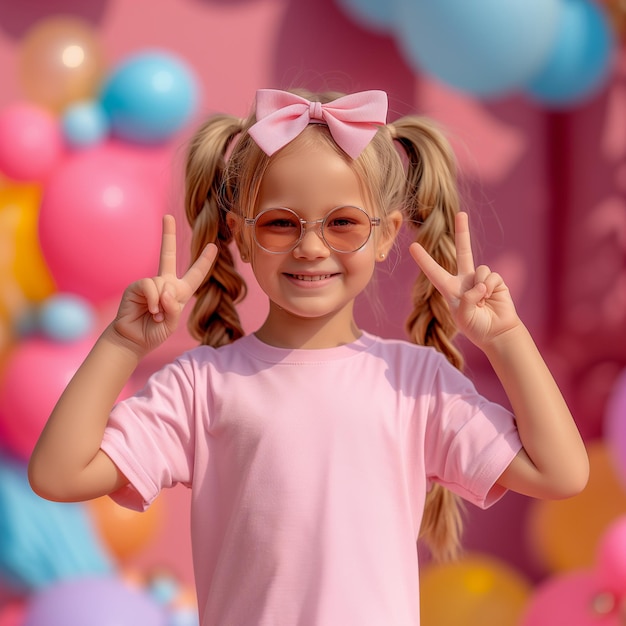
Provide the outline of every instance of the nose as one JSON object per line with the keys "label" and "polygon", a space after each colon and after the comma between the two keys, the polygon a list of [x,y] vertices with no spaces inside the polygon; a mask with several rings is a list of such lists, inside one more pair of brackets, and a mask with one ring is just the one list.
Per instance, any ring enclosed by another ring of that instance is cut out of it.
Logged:
{"label": "nose", "polygon": [[321,231],[321,222],[314,222],[316,223],[304,225],[304,231],[301,239],[293,251],[294,255],[298,258],[327,258],[330,254],[330,250],[323,239]]}

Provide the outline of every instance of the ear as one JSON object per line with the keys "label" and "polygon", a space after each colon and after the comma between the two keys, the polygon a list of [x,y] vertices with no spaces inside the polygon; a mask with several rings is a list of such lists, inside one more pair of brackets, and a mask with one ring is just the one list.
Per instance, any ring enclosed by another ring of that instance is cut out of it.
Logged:
{"label": "ear", "polygon": [[244,235],[245,231],[243,227],[243,219],[244,218],[230,211],[226,213],[226,221],[229,228],[233,234],[233,238],[236,244],[240,254],[241,260],[246,263],[250,263],[250,251],[248,243]]}
{"label": "ear", "polygon": [[385,217],[387,233],[378,239],[377,246],[377,260],[382,261],[386,258],[399,232],[403,222],[403,217],[401,211],[395,210]]}

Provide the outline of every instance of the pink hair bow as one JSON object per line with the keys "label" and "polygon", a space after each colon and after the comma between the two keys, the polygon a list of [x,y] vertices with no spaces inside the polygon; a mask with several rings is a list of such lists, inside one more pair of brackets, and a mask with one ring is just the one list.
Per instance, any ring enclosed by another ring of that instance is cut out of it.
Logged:
{"label": "pink hair bow", "polygon": [[388,102],[386,93],[379,90],[364,91],[344,96],[328,103],[313,102],[292,93],[273,89],[257,90],[256,101],[256,113],[257,121],[249,130],[249,134],[261,149],[269,156],[293,140],[311,123],[321,123],[327,125],[335,142],[350,156],[355,159],[369,143],[377,132],[377,127],[386,123]]}

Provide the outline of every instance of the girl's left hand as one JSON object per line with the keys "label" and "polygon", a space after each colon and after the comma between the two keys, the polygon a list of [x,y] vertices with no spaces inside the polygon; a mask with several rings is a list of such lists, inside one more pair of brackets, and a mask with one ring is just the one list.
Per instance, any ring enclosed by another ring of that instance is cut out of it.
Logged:
{"label": "girl's left hand", "polygon": [[483,264],[475,269],[467,213],[461,212],[456,216],[455,227],[455,242],[457,262],[457,275],[452,275],[437,263],[419,243],[413,243],[410,247],[410,253],[420,268],[448,303],[458,329],[473,343],[482,349],[496,338],[522,324],[517,314],[508,289],[501,276]]}

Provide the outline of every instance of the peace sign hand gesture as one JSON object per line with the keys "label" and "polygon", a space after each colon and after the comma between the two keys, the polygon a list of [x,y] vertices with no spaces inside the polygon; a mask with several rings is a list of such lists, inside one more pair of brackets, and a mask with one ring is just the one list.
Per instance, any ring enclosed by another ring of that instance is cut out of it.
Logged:
{"label": "peace sign hand gesture", "polygon": [[419,243],[413,243],[410,247],[410,253],[420,268],[447,302],[460,332],[481,349],[485,348],[497,338],[522,324],[517,314],[508,289],[501,276],[483,265],[475,268],[471,245],[468,217],[466,213],[462,212],[455,217],[455,240],[457,263],[457,275],[452,275],[437,263]]}
{"label": "peace sign hand gesture", "polygon": [[217,255],[217,247],[212,243],[207,245],[198,258],[181,278],[177,278],[176,267],[177,261],[175,220],[173,216],[167,214],[163,219],[163,228],[158,275],[152,278],[145,278],[133,283],[125,290],[112,328],[124,344],[140,357],[164,342],[177,328],[183,308],[201,284],[209,272]]}

